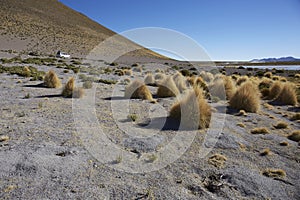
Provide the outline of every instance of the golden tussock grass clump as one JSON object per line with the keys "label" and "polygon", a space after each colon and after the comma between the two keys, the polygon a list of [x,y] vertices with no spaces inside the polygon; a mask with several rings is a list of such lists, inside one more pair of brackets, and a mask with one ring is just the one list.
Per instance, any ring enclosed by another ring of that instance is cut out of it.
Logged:
{"label": "golden tussock grass clump", "polygon": [[56,74],[53,70],[51,70],[47,72],[44,78],[44,85],[49,88],[60,88],[62,85],[60,80]]}
{"label": "golden tussock grass clump", "polygon": [[270,89],[268,88],[262,88],[260,91],[263,98],[263,99],[267,98],[270,94]]}
{"label": "golden tussock grass clump", "polygon": [[267,148],[265,149],[260,152],[260,156],[266,156],[271,154],[271,152],[269,148]]}
{"label": "golden tussock grass clump", "polygon": [[208,163],[210,164],[218,168],[219,168],[223,167],[227,159],[226,157],[220,154],[216,154],[212,155],[210,158],[209,156]]}
{"label": "golden tussock grass clump", "polygon": [[263,77],[260,81],[258,87],[261,89],[270,88],[273,83],[273,81],[271,79]]}
{"label": "golden tussock grass clump", "polygon": [[266,169],[262,171],[262,175],[272,178],[282,178],[286,176],[286,172],[284,170],[280,169]]}
{"label": "golden tussock grass clump", "polygon": [[235,92],[236,90],[235,84],[233,83],[232,79],[228,76],[223,76],[224,84],[225,87],[226,97],[228,100],[231,99],[231,98]]}
{"label": "golden tussock grass clump", "polygon": [[189,85],[189,86],[193,87],[195,85],[196,81],[196,76],[190,76],[192,77],[187,77],[187,82]]}
{"label": "golden tussock grass clump", "polygon": [[221,100],[225,100],[226,98],[226,93],[225,89],[224,80],[222,79],[217,79],[213,81],[208,85],[209,94],[210,93],[213,97],[217,97]]}
{"label": "golden tussock grass clump", "polygon": [[232,75],[231,76],[232,80],[237,81],[238,77],[238,76],[234,74]]}
{"label": "golden tussock grass clump", "polygon": [[300,78],[300,74],[296,74],[295,73],[294,78]]}
{"label": "golden tussock grass clump", "polygon": [[287,79],[285,77],[281,77],[280,80],[282,82],[287,82]]}
{"label": "golden tussock grass clump", "polygon": [[84,94],[84,92],[83,88],[76,88],[75,85],[75,80],[72,76],[68,81],[64,87],[62,92],[62,96],[68,98],[82,98]]}
{"label": "golden tussock grass clump", "polygon": [[239,87],[232,97],[229,102],[230,107],[241,110],[245,110],[246,112],[250,112],[257,113],[260,108],[260,94],[257,86],[250,82],[246,82]]}
{"label": "golden tussock grass clump", "polygon": [[154,77],[156,81],[157,80],[162,80],[166,78],[166,75],[162,73],[156,73]]}
{"label": "golden tussock grass clump", "polygon": [[153,100],[152,95],[149,89],[148,88],[142,81],[138,80],[135,80],[130,83],[130,84],[126,86],[125,91],[125,95],[124,93],[125,98],[132,99],[130,98],[135,98],[139,99],[148,100],[152,101]]}
{"label": "golden tussock grass clump", "polygon": [[178,89],[181,93],[185,90],[187,89],[187,85],[186,78],[179,72],[173,75],[173,79]]}
{"label": "golden tussock grass clump", "polygon": [[248,76],[242,76],[238,78],[236,82],[236,85],[239,86],[243,83],[247,81],[249,79]]}
{"label": "golden tussock grass clump", "polygon": [[282,146],[288,146],[290,144],[286,141],[283,141],[279,143],[281,147]]}
{"label": "golden tussock grass clump", "polygon": [[237,123],[237,126],[244,128],[246,127],[246,125],[240,122],[241,123]]}
{"label": "golden tussock grass clump", "polygon": [[188,90],[184,95],[181,100],[178,101],[174,104],[173,105],[170,110],[169,117],[180,120],[180,123],[183,128],[195,130],[196,129],[201,129],[208,128],[210,123],[211,117],[211,108],[203,96],[203,91],[200,87],[196,87]]}
{"label": "golden tussock grass clump", "polygon": [[123,71],[125,75],[130,76],[132,75],[132,70],[128,69],[124,69]]}
{"label": "golden tussock grass clump", "polygon": [[277,81],[273,83],[270,88],[269,91],[268,99],[273,99],[277,97],[281,91],[283,86],[283,84],[281,82]]}
{"label": "golden tussock grass clump", "polygon": [[273,75],[272,80],[277,81],[278,81],[280,80],[280,76],[274,76]]}
{"label": "golden tussock grass clump", "polygon": [[209,72],[201,71],[199,75],[201,77],[205,80],[205,82],[209,83],[210,82],[214,79],[214,75],[213,74]]}
{"label": "golden tussock grass clump", "polygon": [[150,73],[149,73],[145,76],[144,81],[144,83],[147,85],[155,85],[155,80],[152,74]]}
{"label": "golden tussock grass clump", "polygon": [[290,119],[293,121],[298,120],[300,120],[300,113],[296,113],[292,115]]}
{"label": "golden tussock grass clump", "polygon": [[240,110],[239,113],[235,114],[237,116],[247,116],[247,114],[245,110]]}
{"label": "golden tussock grass clump", "polygon": [[266,72],[265,74],[264,72],[264,77],[271,78],[273,74],[271,73],[273,72]]}
{"label": "golden tussock grass clump", "polygon": [[289,139],[293,141],[298,142],[300,141],[300,130],[295,130],[297,131],[293,131],[292,134],[289,135],[288,138]]}
{"label": "golden tussock grass clump", "polygon": [[285,83],[284,83],[282,88],[279,94],[275,100],[276,101],[281,103],[285,105],[296,105],[297,103],[297,98],[296,89],[295,85],[289,82]]}
{"label": "golden tussock grass clump", "polygon": [[288,127],[288,124],[285,122],[279,122],[275,125],[273,126],[277,129],[284,129]]}
{"label": "golden tussock grass clump", "polygon": [[0,142],[4,142],[9,140],[9,136],[3,135],[1,135],[0,138]]}
{"label": "golden tussock grass clump", "polygon": [[142,66],[137,66],[131,69],[135,72],[142,72],[143,70]]}
{"label": "golden tussock grass clump", "polygon": [[161,82],[157,83],[159,85],[157,91],[157,96],[162,98],[167,97],[174,97],[181,93],[180,92],[177,87],[172,77],[173,76],[169,76],[162,80]]}
{"label": "golden tussock grass clump", "polygon": [[260,128],[255,128],[251,130],[251,133],[254,134],[268,134],[269,132],[270,131],[266,128],[264,127],[258,127]]}

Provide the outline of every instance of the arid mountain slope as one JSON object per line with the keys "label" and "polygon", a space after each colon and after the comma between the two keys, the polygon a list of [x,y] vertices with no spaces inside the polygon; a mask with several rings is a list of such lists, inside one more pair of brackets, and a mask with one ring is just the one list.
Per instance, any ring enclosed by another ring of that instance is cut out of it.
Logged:
{"label": "arid mountain slope", "polygon": [[[86,55],[96,46],[102,41],[116,34],[116,33],[99,24],[80,13],[69,8],[56,0],[0,0],[0,29],[1,49],[4,50],[12,49],[13,50],[29,52],[30,51],[46,54],[53,54],[58,50],[67,51],[73,55],[81,57]],[[153,57],[158,58],[161,56],[147,49],[144,49],[131,54],[137,56]],[[137,45],[128,40],[123,40],[121,45]]]}

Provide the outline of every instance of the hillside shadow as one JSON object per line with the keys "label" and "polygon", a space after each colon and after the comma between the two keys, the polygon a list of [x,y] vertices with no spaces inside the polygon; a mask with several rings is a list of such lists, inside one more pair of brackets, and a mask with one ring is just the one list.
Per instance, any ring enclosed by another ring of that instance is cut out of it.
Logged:
{"label": "hillside shadow", "polygon": [[109,101],[114,100],[124,100],[128,98],[117,96],[115,97],[110,97],[103,98],[101,99]]}
{"label": "hillside shadow", "polygon": [[[178,120],[168,117],[167,118],[163,117],[156,117],[158,118],[153,118],[152,117],[151,122],[147,123],[142,123],[136,124],[140,127],[148,129],[156,129],[164,131],[172,130],[174,131],[178,131],[180,128],[180,120]],[[164,125],[162,127],[162,121],[165,121]]]}

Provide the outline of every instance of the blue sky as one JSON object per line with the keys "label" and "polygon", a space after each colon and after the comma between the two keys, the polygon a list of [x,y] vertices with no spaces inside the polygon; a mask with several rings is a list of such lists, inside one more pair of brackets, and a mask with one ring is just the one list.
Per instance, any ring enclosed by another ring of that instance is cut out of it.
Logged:
{"label": "blue sky", "polygon": [[159,27],[171,29],[182,33],[197,41],[206,51],[212,60],[250,60],[254,58],[273,57],[292,56],[300,58],[300,0],[184,0],[153,0],[149,1],[145,0],[59,0],[64,4],[86,15],[97,22],[118,33],[132,29],[146,27]]}

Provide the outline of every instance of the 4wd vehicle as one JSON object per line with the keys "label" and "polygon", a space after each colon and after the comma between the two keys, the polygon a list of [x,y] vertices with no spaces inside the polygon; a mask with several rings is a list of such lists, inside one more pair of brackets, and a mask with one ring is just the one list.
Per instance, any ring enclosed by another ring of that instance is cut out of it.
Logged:
{"label": "4wd vehicle", "polygon": [[70,58],[70,55],[64,52],[58,51],[56,55],[56,57],[61,58]]}

